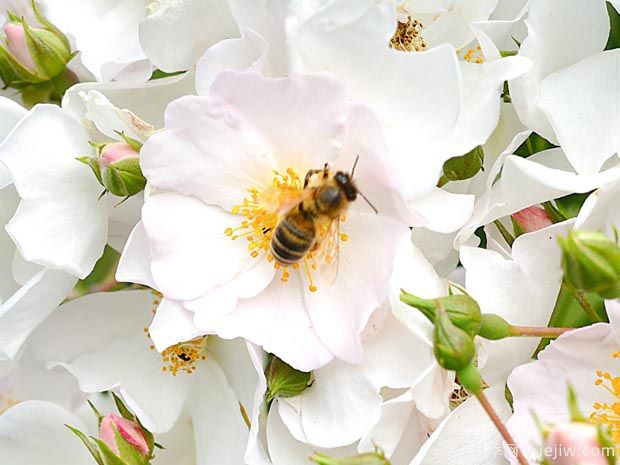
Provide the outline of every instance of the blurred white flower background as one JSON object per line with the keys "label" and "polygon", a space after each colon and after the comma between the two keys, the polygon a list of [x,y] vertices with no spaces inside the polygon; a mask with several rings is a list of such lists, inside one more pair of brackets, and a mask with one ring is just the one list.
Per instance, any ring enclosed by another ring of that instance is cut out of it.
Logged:
{"label": "blurred white flower background", "polygon": [[593,0],[0,0],[0,465],[507,465],[614,465],[620,461],[620,2]]}

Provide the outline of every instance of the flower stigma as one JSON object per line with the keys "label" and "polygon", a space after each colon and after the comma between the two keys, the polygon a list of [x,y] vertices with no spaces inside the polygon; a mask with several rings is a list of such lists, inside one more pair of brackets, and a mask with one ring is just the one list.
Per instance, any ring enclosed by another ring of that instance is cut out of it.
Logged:
{"label": "flower stigma", "polygon": [[[601,387],[610,393],[616,400],[610,403],[606,402],[594,402],[593,407],[594,411],[590,414],[589,419],[592,423],[602,424],[608,427],[612,440],[616,443],[620,443],[620,377],[611,375],[611,373],[600,370],[596,370],[597,377],[593,384]],[[612,353],[612,357],[616,359],[620,358],[620,350]]]}
{"label": "flower stigma", "polygon": [[[285,171],[273,170],[274,177],[270,185],[263,190],[254,187],[247,189],[249,195],[243,199],[242,203],[233,207],[231,212],[243,218],[239,226],[226,228],[225,233],[232,240],[246,239],[248,243],[248,250],[252,258],[265,256],[275,269],[281,271],[280,280],[283,284],[290,280],[290,267],[294,270],[301,270],[307,275],[309,291],[314,292],[318,291],[313,274],[318,270],[321,264],[332,265],[337,258],[326,251],[330,249],[336,249],[330,241],[345,242],[349,240],[348,235],[341,233],[334,239],[326,237],[328,230],[328,226],[320,222],[316,222],[316,237],[314,243],[310,249],[300,261],[287,266],[283,266],[275,260],[271,250],[271,242],[272,236],[278,224],[288,212],[302,202],[307,191],[304,187],[304,182],[293,168],[289,168]],[[346,221],[346,215],[342,214],[340,218],[341,223]]]}
{"label": "flower stigma", "polygon": [[[169,372],[172,376],[176,376],[180,372],[184,372],[191,375],[196,369],[198,362],[206,360],[207,356],[206,345],[208,336],[199,336],[188,341],[183,341],[164,350],[161,354],[163,363],[162,372]],[[155,314],[157,307],[160,303],[163,296],[157,291],[153,291],[154,298],[153,301],[153,313]],[[144,332],[151,342],[149,349],[155,351],[155,346],[152,342],[149,330],[146,326]]]}

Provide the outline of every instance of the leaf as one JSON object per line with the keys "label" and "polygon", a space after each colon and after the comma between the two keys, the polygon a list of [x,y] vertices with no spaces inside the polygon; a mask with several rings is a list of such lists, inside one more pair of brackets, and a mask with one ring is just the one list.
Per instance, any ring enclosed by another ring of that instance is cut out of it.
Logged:
{"label": "leaf", "polygon": [[68,429],[74,433],[83,443],[87,448],[93,457],[99,465],[104,465],[103,461],[99,452],[99,451],[86,435],[77,429],[69,425],[65,425]]}
{"label": "leaf", "polygon": [[484,159],[484,152],[481,146],[478,146],[466,154],[461,156],[451,158],[444,163],[443,168],[444,176],[450,181],[454,181],[470,179],[483,169]]}
{"label": "leaf", "polygon": [[558,147],[553,144],[545,139],[541,136],[536,133],[532,133],[515,151],[514,154],[518,155],[524,158],[526,158],[534,154],[548,149]]}

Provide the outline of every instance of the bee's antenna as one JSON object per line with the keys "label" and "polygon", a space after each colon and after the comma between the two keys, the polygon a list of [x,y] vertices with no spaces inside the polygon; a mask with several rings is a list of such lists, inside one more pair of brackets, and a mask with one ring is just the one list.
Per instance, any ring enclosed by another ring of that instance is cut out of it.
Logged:
{"label": "bee's antenna", "polygon": [[351,172],[351,179],[353,178],[356,167],[359,160],[359,155],[358,153],[354,162]]}
{"label": "bee's antenna", "polygon": [[358,191],[358,192],[366,202],[373,210],[377,215],[379,213],[377,209],[369,200],[361,191]]}

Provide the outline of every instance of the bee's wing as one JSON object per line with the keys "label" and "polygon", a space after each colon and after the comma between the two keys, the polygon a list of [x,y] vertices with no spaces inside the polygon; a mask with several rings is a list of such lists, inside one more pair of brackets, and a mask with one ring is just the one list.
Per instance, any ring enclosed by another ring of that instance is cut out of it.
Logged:
{"label": "bee's wing", "polygon": [[330,221],[327,227],[325,234],[321,237],[318,252],[317,260],[321,265],[322,280],[331,285],[335,282],[338,273],[339,263],[340,231],[340,215],[338,217]]}
{"label": "bee's wing", "polygon": [[299,194],[292,196],[287,197],[278,201],[278,206],[277,210],[278,214],[282,217],[291,210],[307,199],[312,195],[312,189],[303,189]]}

